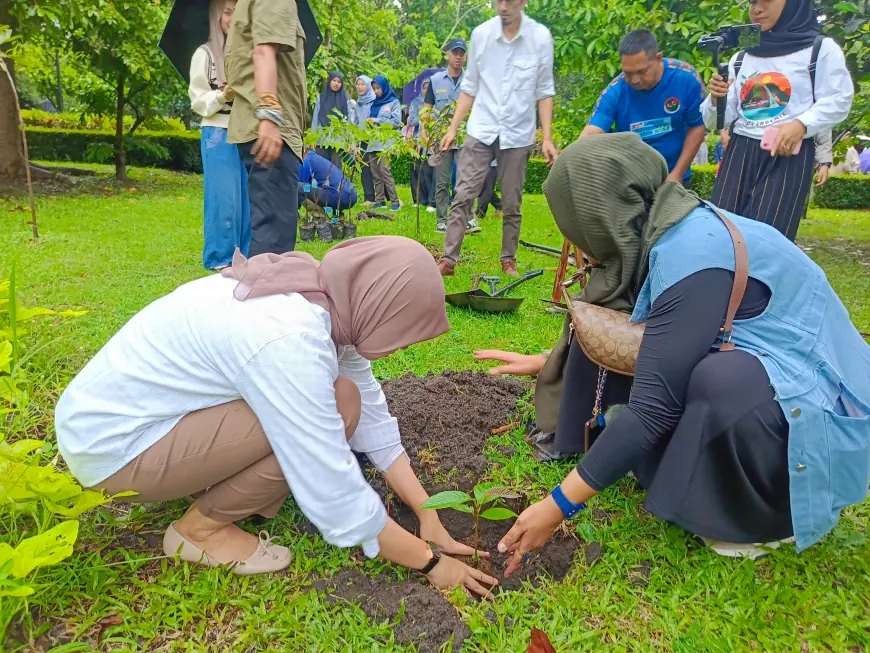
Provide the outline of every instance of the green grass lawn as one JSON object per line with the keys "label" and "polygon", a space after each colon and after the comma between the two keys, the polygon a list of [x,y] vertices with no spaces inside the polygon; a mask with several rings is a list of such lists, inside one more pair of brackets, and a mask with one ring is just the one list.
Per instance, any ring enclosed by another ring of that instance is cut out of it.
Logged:
{"label": "green grass lawn", "polygon": [[[870,651],[870,502],[846,511],[838,528],[816,546],[798,556],[790,546],[759,562],[725,560],[700,547],[685,533],[643,512],[641,491],[624,481],[592,501],[611,516],[600,520],[587,510],[576,522],[578,536],[603,543],[604,556],[590,568],[579,554],[564,581],[499,595],[491,605],[453,600],[474,634],[465,643],[465,651],[525,651],[532,626],[546,630],[558,651]],[[313,575],[361,564],[357,558],[295,528],[296,511],[291,502],[269,529],[289,542],[297,555],[288,573],[272,577],[242,578],[154,559],[165,523],[179,514],[179,505],[138,507],[127,514],[101,509],[85,518],[74,557],[38,576],[39,591],[22,629],[34,642],[69,641],[54,651],[86,651],[102,617],[117,615],[102,637],[103,646],[114,650],[257,651],[399,651],[390,622],[372,623],[351,603],[331,607],[320,593],[309,590]],[[47,343],[34,356],[36,409],[50,442],[51,401],[69,379],[127,319],[152,300],[205,273],[201,268],[201,177],[133,169],[134,186],[126,187],[102,180],[82,182],[87,187],[77,195],[39,198],[40,243],[31,243],[21,196],[0,198],[0,277],[6,276],[14,258],[18,261],[19,294],[24,305],[88,309],[84,318],[36,323],[28,343]],[[527,299],[516,314],[485,316],[449,309],[452,330],[443,337],[397,353],[374,366],[380,379],[454,369],[482,369],[470,356],[475,348],[500,348],[533,353],[552,346],[562,323],[537,299],[551,296],[552,270],[516,292]],[[863,333],[870,329],[870,212],[813,210],[801,229],[799,242],[824,269]],[[542,496],[570,467],[535,465],[519,432],[500,437],[514,446],[517,453],[493,475],[520,487],[532,498]],[[448,292],[470,288],[472,273],[497,273],[501,232],[498,220],[483,220],[483,234],[467,236],[457,276],[447,280]],[[559,248],[562,242],[541,195],[524,199],[523,239]],[[415,213],[408,208],[394,222],[368,221],[360,224],[359,235],[387,233],[415,236]],[[151,543],[154,549],[129,548],[107,562],[100,552],[133,534]],[[519,271],[555,267],[557,259],[521,250]],[[442,238],[434,233],[434,214],[422,213],[420,239],[435,252]],[[635,584],[630,571],[645,561],[653,563],[647,585]],[[317,242],[299,247],[318,256],[328,247]],[[382,562],[363,563],[368,570],[383,569]]]}

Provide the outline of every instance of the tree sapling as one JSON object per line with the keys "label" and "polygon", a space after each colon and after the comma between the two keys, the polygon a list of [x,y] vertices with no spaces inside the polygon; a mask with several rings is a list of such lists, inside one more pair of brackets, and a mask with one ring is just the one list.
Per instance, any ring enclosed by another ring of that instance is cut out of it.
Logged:
{"label": "tree sapling", "polygon": [[420,508],[436,510],[448,508],[473,515],[474,540],[473,544],[474,552],[472,559],[476,565],[479,557],[477,552],[480,546],[479,535],[479,522],[480,518],[492,521],[504,520],[517,517],[516,513],[506,507],[497,505],[484,509],[487,504],[505,499],[512,499],[519,498],[520,494],[491,482],[478,484],[474,487],[472,495],[462,491],[454,490],[444,491],[432,496],[422,504]]}

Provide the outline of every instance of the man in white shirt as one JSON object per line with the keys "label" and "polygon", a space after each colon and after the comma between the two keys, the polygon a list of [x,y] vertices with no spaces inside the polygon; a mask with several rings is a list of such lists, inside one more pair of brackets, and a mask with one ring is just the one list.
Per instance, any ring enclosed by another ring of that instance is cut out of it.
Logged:
{"label": "man in white shirt", "polygon": [[553,39],[548,29],[525,15],[524,10],[528,0],[495,0],[498,16],[477,27],[472,34],[468,63],[454,117],[440,145],[441,151],[449,150],[455,143],[459,126],[471,110],[457,173],[456,194],[448,220],[444,256],[438,264],[443,277],[453,275],[474,201],[480,192],[493,160],[498,160],[499,180],[502,190],[503,232],[501,255],[502,270],[506,274],[517,277],[516,256],[520,232],[522,195],[527,163],[535,141],[535,107],[537,103],[543,137],[542,151],[549,166],[556,160],[557,151],[552,139],[553,98],[555,94],[553,71]]}

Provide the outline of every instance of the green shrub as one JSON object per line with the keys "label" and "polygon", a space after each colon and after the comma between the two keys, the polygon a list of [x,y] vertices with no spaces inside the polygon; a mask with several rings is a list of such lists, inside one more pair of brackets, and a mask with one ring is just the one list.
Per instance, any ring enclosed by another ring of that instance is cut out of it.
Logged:
{"label": "green shrub", "polygon": [[707,165],[705,166],[693,166],[692,190],[696,193],[703,199],[707,200],[711,199],[715,181],[716,165]]}
{"label": "green shrub", "polygon": [[[202,173],[199,131],[161,131],[141,130],[125,140],[127,151],[127,163],[134,166],[157,167],[181,171]],[[109,162],[112,156],[113,133],[94,129],[59,129],[31,126],[27,130],[31,158],[43,160]],[[842,209],[870,209],[870,175],[832,175],[826,185],[815,190],[813,204],[821,208]],[[549,171],[543,159],[534,158],[529,161],[524,189],[528,194],[540,194]],[[693,190],[704,199],[711,199],[714,185],[716,165],[693,167]],[[395,158],[392,163],[393,176],[397,184],[410,185],[410,159],[404,155]]]}
{"label": "green shrub", "polygon": [[[137,131],[132,137],[125,138],[128,165],[165,168],[174,170],[201,173],[200,136],[198,131],[166,132]],[[114,136],[111,132],[70,129],[59,130],[37,127],[27,127],[27,137],[31,158],[56,161],[76,161],[107,162],[111,161]]]}
{"label": "green shrub", "polygon": [[819,208],[832,209],[870,209],[870,175],[831,175],[826,185],[814,189],[813,204]]}
{"label": "green shrub", "polygon": [[[28,109],[21,112],[26,126],[43,127],[53,129],[63,129],[114,132],[115,126],[115,119],[108,116],[70,112],[54,113],[33,109]],[[176,132],[185,131],[185,126],[180,120],[157,117],[147,119],[141,126],[148,130],[166,132]],[[134,121],[133,116],[124,116],[123,123],[126,129],[133,127]]]}

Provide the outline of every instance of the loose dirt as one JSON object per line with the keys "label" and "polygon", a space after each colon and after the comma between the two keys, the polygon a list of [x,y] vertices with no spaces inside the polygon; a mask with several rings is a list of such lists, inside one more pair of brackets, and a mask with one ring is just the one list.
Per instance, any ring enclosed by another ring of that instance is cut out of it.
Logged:
{"label": "loose dirt", "polygon": [[483,452],[492,431],[510,423],[518,400],[530,389],[530,384],[510,378],[499,378],[465,371],[422,377],[408,375],[386,382],[383,386],[391,413],[398,421],[404,446],[418,475],[424,484],[443,482],[448,475],[451,482],[460,484],[468,480],[477,481],[485,472],[488,464]]}
{"label": "loose dirt", "polygon": [[362,572],[354,570],[339,574],[335,578],[318,583],[315,587],[329,592],[329,601],[334,603],[342,599],[358,604],[366,615],[371,619],[395,621],[401,610],[404,600],[404,613],[395,629],[397,640],[403,644],[414,644],[419,653],[438,653],[443,645],[452,638],[452,651],[459,651],[463,643],[471,634],[469,627],[463,622],[456,610],[441,594],[423,579],[412,578],[402,581],[391,580],[386,577],[371,578]]}

